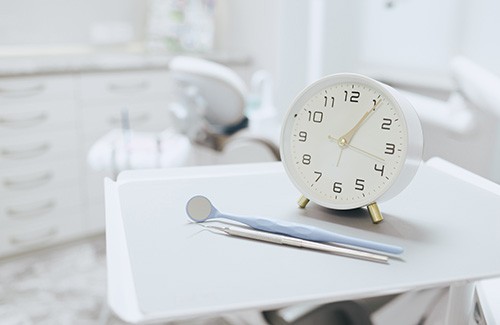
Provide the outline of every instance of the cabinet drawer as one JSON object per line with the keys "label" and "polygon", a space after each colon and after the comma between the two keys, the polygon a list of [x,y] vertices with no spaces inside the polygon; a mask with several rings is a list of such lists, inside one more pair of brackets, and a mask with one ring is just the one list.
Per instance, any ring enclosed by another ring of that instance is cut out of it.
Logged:
{"label": "cabinet drawer", "polygon": [[5,168],[30,165],[50,161],[56,161],[60,159],[76,158],[77,153],[75,144],[77,143],[76,132],[58,132],[50,133],[46,133],[26,135],[17,137],[0,137],[0,168]]}
{"label": "cabinet drawer", "polygon": [[39,222],[43,220],[47,221],[58,216],[61,210],[78,206],[82,204],[80,193],[76,183],[71,186],[61,187],[55,190],[47,191],[42,190],[34,191],[23,196],[9,197],[3,197],[0,203],[0,222],[5,228],[26,226],[34,222]]}
{"label": "cabinet drawer", "polygon": [[82,101],[105,100],[114,100],[121,105],[125,105],[130,101],[146,99],[163,96],[172,92],[172,87],[173,83],[171,82],[167,71],[155,71],[147,72],[143,71],[135,72],[125,72],[98,74],[85,74],[81,75],[80,84],[80,97]]}
{"label": "cabinet drawer", "polygon": [[78,162],[76,159],[65,159],[54,162],[48,162],[21,167],[4,168],[0,172],[0,197],[6,198],[10,196],[23,195],[29,194],[34,191],[49,191],[68,183],[76,183],[79,179],[79,172],[80,170]]}
{"label": "cabinet drawer", "polygon": [[79,211],[74,211],[81,209],[69,208],[65,208],[58,211],[53,218],[46,220],[42,220],[20,227],[0,228],[0,256],[10,255],[44,247],[77,237],[82,233],[83,221],[83,214]]}
{"label": "cabinet drawer", "polygon": [[22,77],[0,78],[0,104],[10,103],[33,102],[60,99],[74,99],[74,78],[70,76],[31,76],[29,77]]}
{"label": "cabinet drawer", "polygon": [[4,104],[0,106],[0,136],[14,136],[26,134],[28,132],[43,132],[60,129],[70,129],[74,130],[76,125],[76,107],[73,101],[64,100],[60,101],[56,101],[22,104]]}

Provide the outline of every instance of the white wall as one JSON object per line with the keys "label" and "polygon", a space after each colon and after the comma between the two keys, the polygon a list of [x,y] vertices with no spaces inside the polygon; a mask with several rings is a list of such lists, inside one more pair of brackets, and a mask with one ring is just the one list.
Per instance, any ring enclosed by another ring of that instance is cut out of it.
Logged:
{"label": "white wall", "polygon": [[500,75],[500,39],[499,35],[500,31],[500,1],[496,0],[468,0],[465,5],[466,17],[463,23],[463,33],[462,37],[463,41],[461,45],[461,51],[471,59]]}
{"label": "white wall", "polygon": [[[293,0],[218,0],[217,25],[218,29],[216,43],[216,47],[219,51],[241,55],[248,55],[252,61],[250,73],[262,69],[269,71],[274,76],[275,103],[280,113],[284,112],[295,94],[305,85],[305,49],[302,43],[306,40],[307,23],[304,19],[304,13],[307,9],[307,1]],[[249,76],[246,76],[246,81],[249,82]]]}
{"label": "white wall", "polygon": [[121,22],[129,25],[132,32],[131,41],[140,41],[144,36],[144,27],[148,2],[143,0],[21,0],[0,0],[0,46],[44,46],[53,45],[86,44],[91,43],[91,28],[96,24],[112,22]]}

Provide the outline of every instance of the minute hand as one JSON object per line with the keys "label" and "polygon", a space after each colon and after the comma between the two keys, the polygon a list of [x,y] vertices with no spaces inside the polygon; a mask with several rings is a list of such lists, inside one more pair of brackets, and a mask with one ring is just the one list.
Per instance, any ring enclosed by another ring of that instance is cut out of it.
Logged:
{"label": "minute hand", "polygon": [[343,143],[348,144],[349,144],[352,138],[356,132],[360,127],[365,120],[369,117],[371,113],[375,110],[382,100],[379,100],[378,102],[374,100],[374,104],[373,107],[368,110],[361,118],[354,127],[350,130],[344,135],[340,137],[340,139]]}

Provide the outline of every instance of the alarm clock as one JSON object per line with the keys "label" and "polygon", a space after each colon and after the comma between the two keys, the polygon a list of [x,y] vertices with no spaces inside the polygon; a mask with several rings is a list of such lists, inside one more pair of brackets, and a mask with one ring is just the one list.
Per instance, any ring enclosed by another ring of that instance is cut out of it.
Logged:
{"label": "alarm clock", "polygon": [[390,86],[360,74],[341,73],[324,77],[304,89],[295,99],[286,114],[281,133],[280,144],[280,156],[287,174],[302,196],[299,200],[299,206],[304,208],[310,200],[327,208],[343,210],[359,208],[366,206],[374,223],[379,223],[384,219],[376,203],[392,198],[403,190],[411,182],[422,160],[423,140],[422,128],[417,113],[407,99]]}

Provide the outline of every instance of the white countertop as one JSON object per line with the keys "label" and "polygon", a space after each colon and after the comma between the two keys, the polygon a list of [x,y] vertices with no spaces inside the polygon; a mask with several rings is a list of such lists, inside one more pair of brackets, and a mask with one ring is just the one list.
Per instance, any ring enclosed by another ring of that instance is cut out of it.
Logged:
{"label": "white countertop", "polygon": [[[149,51],[140,44],[133,44],[125,46],[109,47],[99,47],[80,45],[69,46],[71,45],[44,47],[0,47],[0,77],[63,73],[92,72],[143,69],[167,69],[169,61],[175,54]],[[202,56],[208,59],[227,64],[247,64],[249,61],[248,57],[241,55],[228,55],[217,53]]]}

